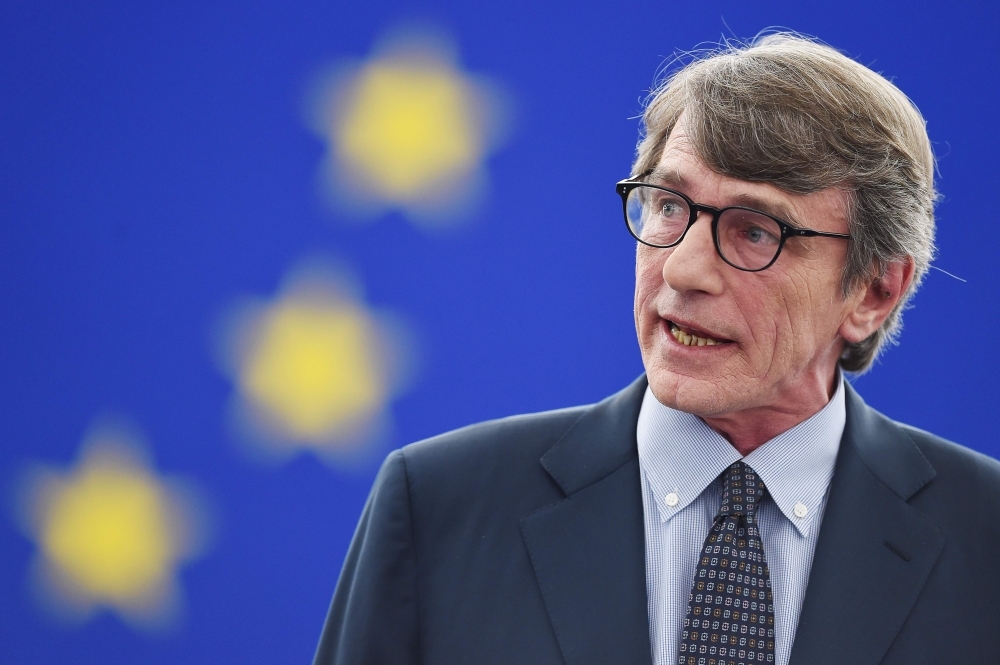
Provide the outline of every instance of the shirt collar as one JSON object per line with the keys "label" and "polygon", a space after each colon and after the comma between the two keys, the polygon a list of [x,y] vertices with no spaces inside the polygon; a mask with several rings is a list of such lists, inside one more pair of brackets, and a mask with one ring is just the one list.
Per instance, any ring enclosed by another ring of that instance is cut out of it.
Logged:
{"label": "shirt collar", "polygon": [[775,503],[802,536],[807,536],[814,524],[832,475],[846,420],[845,391],[842,378],[838,377],[834,395],[825,407],[808,419],[765,443],[744,458],[729,442],[695,415],[673,409],[659,403],[647,386],[637,423],[637,439],[640,467],[653,493],[663,521],[667,521],[697,498],[730,464],[741,459],[758,473]]}

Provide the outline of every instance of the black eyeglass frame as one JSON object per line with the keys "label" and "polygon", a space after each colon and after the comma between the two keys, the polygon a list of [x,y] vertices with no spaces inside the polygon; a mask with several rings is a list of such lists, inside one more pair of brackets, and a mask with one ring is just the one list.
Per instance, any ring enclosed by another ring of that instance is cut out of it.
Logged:
{"label": "black eyeglass frame", "polygon": [[[632,179],[626,179],[616,183],[616,190],[622,199],[624,221],[631,236],[644,245],[655,248],[673,248],[682,242],[691,226],[697,221],[699,213],[704,212],[712,216],[711,222],[713,241],[718,255],[725,263],[738,270],[749,272],[760,272],[772,266],[776,261],[782,250],[787,239],[794,237],[824,237],[850,239],[850,234],[825,232],[794,226],[770,214],[752,208],[741,206],[731,206],[717,208],[696,203],[683,193],[673,189]],[[718,229],[719,219],[724,212],[732,209],[749,211],[766,217],[777,223],[781,232],[779,244],[774,256],[767,265],[755,269],[738,266],[725,257],[720,244]],[[636,235],[629,222],[627,206],[629,193],[640,187],[651,188],[667,192],[678,196],[688,204],[690,211],[688,224],[676,241],[667,245],[654,244],[643,240]]]}

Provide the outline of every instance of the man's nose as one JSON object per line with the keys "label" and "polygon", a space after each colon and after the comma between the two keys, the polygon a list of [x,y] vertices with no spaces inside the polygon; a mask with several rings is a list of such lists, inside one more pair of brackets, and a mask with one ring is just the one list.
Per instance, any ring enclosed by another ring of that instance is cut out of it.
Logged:
{"label": "man's nose", "polygon": [[723,282],[720,270],[724,265],[715,248],[710,215],[703,212],[689,229],[681,242],[669,252],[662,269],[663,279],[668,286],[677,292],[700,291],[715,295],[721,294],[723,287]]}

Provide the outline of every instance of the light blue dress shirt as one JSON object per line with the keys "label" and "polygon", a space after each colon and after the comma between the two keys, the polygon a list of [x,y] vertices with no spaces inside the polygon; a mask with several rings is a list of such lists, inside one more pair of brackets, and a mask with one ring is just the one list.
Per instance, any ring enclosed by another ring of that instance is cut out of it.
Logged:
{"label": "light blue dress shirt", "polygon": [[721,485],[720,474],[732,463],[741,459],[760,475],[769,493],[758,511],[758,520],[771,579],[775,617],[775,665],[788,664],[846,416],[843,379],[838,379],[836,391],[829,403],[815,415],[757,448],[745,458],[725,439],[696,416],[661,405],[647,387],[637,424],[637,440],[644,508],[648,605],[653,665],[674,665],[678,662],[679,646],[699,553],[720,506]]}

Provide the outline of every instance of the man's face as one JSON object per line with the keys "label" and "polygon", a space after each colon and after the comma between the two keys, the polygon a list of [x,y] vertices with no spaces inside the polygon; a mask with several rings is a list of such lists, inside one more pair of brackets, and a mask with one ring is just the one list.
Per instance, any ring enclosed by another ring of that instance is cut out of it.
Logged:
{"label": "man's face", "polygon": [[[665,249],[637,246],[635,312],[637,333],[650,387],[660,403],[705,417],[724,415],[755,408],[794,410],[805,400],[814,400],[818,385],[828,390],[843,343],[838,331],[857,299],[842,297],[840,280],[847,253],[847,241],[827,238],[797,238],[788,240],[774,265],[758,273],[740,271],[724,263],[713,246],[710,215],[702,214],[677,247]],[[692,150],[682,118],[670,136],[651,182],[679,190],[697,203],[717,207],[740,205],[765,211],[792,224],[827,232],[848,233],[845,194],[833,188],[807,195],[792,195],[771,185],[739,180],[712,172]],[[701,346],[684,344],[690,334],[717,342]]]}

